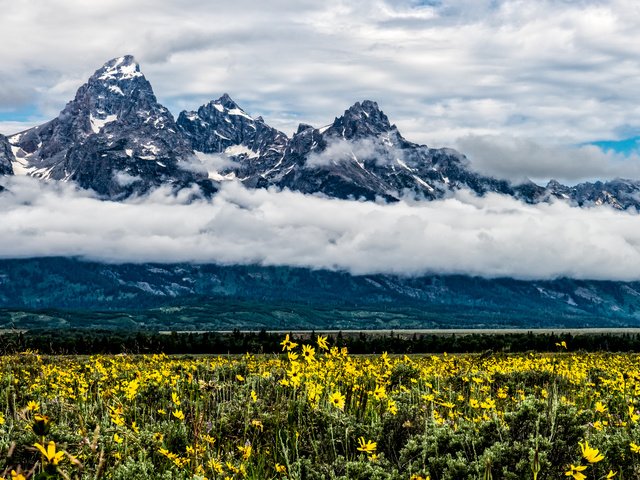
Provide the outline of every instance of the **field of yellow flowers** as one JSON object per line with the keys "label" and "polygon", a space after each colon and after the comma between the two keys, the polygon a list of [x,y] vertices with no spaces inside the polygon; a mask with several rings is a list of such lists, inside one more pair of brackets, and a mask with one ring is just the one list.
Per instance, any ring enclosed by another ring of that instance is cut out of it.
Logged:
{"label": "field of yellow flowers", "polygon": [[640,479],[640,356],[625,354],[584,354],[562,351],[556,354],[397,356],[353,356],[320,336],[305,342],[286,336],[281,356],[171,357],[162,355],[140,356],[46,357],[33,352],[0,357],[0,479],[167,479],[403,479],[421,480],[512,479]]}

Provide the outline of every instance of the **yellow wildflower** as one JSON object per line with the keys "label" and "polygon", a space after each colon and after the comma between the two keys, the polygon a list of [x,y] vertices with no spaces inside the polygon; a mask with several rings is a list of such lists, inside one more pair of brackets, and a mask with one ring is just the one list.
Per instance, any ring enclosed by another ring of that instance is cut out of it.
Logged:
{"label": "yellow wildflower", "polygon": [[329,402],[335,407],[341,410],[344,410],[345,402],[345,396],[341,394],[342,393],[336,391],[329,396]]}
{"label": "yellow wildflower", "polygon": [[589,446],[587,441],[585,441],[584,444],[581,442],[579,442],[582,452],[583,458],[587,460],[590,463],[596,463],[604,459],[604,455],[600,454],[598,449],[595,449]]}
{"label": "yellow wildflower", "polygon": [[319,335],[317,338],[317,344],[320,349],[325,351],[329,350],[329,347],[327,342],[327,338],[328,337]]}
{"label": "yellow wildflower", "polygon": [[179,420],[184,420],[185,416],[182,410],[176,410],[172,412],[172,415]]}
{"label": "yellow wildflower", "polygon": [[377,443],[369,440],[365,440],[365,438],[361,436],[358,440],[359,447],[356,450],[364,452],[368,454],[372,454],[375,453],[377,447]]}
{"label": "yellow wildflower", "polygon": [[571,465],[569,470],[565,472],[565,476],[572,477],[576,480],[584,480],[586,477],[582,472],[588,467],[579,465],[577,466]]}
{"label": "yellow wildflower", "polygon": [[54,441],[50,441],[45,450],[45,447],[39,443],[36,443],[32,446],[36,447],[48,462],[54,465],[58,465],[60,461],[64,458],[64,452],[56,452],[56,446]]}
{"label": "yellow wildflower", "polygon": [[26,477],[20,473],[16,472],[15,470],[11,470],[11,479],[14,480],[26,480]]}

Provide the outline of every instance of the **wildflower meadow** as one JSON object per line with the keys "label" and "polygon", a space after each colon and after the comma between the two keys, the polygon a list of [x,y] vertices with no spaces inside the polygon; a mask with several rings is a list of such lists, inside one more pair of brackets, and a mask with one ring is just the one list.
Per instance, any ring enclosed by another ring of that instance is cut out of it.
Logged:
{"label": "wildflower meadow", "polygon": [[354,355],[322,336],[304,340],[288,336],[283,339],[280,355],[181,356],[152,355],[44,356],[32,351],[0,357],[0,479],[36,479],[198,480],[209,479],[397,479],[416,480],[561,479],[640,479],[640,356],[634,354],[576,353],[559,344],[557,354]]}

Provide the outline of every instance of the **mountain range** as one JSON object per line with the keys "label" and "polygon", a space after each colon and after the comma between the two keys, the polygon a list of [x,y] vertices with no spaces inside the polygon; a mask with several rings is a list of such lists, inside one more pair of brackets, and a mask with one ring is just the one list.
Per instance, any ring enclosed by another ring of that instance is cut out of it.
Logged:
{"label": "mountain range", "polygon": [[[543,186],[529,181],[518,184],[478,173],[464,154],[448,148],[437,149],[407,141],[373,100],[358,101],[329,124],[318,128],[302,123],[291,137],[267,124],[262,117],[254,118],[226,94],[192,111],[183,111],[176,118],[160,103],[132,55],[112,59],[95,72],[54,120],[19,133],[0,137],[0,176],[25,175],[46,181],[71,182],[105,200],[120,201],[161,187],[177,191],[189,187],[194,196],[213,197],[223,182],[238,181],[248,188],[277,188],[341,199],[396,202],[404,198],[427,201],[449,197],[458,189],[468,189],[479,195],[496,192],[530,204],[560,199],[579,206],[607,205],[620,210],[640,207],[640,182],[622,179],[565,186],[554,180]],[[384,275],[352,275],[348,273],[284,267],[193,265],[108,265],[74,259],[0,259],[0,327],[67,326],[151,326],[155,328],[371,328],[587,326],[634,326],[640,319],[640,283],[566,280],[538,281],[435,275],[413,278]],[[94,321],[97,311],[113,312]]]}
{"label": "mountain range", "polygon": [[235,180],[250,188],[274,187],[344,199],[384,200],[393,202],[405,197],[421,200],[432,200],[450,196],[456,189],[467,188],[479,195],[491,192],[509,195],[528,203],[536,203],[558,198],[583,206],[607,204],[617,209],[640,208],[640,182],[620,179],[606,182],[584,183],[570,187],[551,180],[545,187],[529,182],[518,184],[480,174],[463,154],[449,148],[435,149],[406,140],[373,100],[356,102],[330,124],[319,128],[302,123],[291,137],[268,125],[262,117],[253,118],[226,94],[193,111],[182,111],[176,121],[168,109],[158,103],[151,85],[143,75],[134,57],[127,55],[109,61],[94,73],[56,118],[44,124],[8,137],[0,136],[0,175],[27,175],[45,180],[69,181],[96,192],[101,198],[115,200],[144,194],[161,185],[175,190],[196,186],[200,195],[210,196],[219,188],[220,182]]}

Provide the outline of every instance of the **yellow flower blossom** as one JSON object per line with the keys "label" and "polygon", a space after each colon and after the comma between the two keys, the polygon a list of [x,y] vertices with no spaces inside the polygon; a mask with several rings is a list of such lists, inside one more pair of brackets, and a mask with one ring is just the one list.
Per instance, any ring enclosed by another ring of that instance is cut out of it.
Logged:
{"label": "yellow flower blossom", "polygon": [[582,473],[588,467],[579,465],[577,466],[571,465],[569,470],[565,472],[565,476],[572,477],[576,480],[583,480],[587,477]]}
{"label": "yellow flower blossom", "polygon": [[587,441],[583,442],[585,443],[579,442],[581,449],[584,460],[585,459],[590,463],[595,463],[599,462],[604,459],[603,455],[599,453],[599,450],[594,448],[590,447]]}
{"label": "yellow flower blossom", "polygon": [[344,410],[345,402],[345,396],[341,394],[342,393],[336,391],[329,396],[329,403],[340,410]]}
{"label": "yellow flower blossom", "polygon": [[184,420],[185,416],[182,410],[174,410],[172,413],[173,416],[179,420]]}
{"label": "yellow flower blossom", "polygon": [[364,440],[366,439],[362,436],[358,438],[358,442],[359,446],[358,446],[357,450],[360,451],[364,452],[368,454],[372,454],[375,453],[377,447],[377,443],[369,440]]}
{"label": "yellow flower blossom", "polygon": [[47,444],[46,450],[44,446],[39,443],[36,443],[32,446],[36,447],[47,461],[48,462],[54,465],[58,465],[64,457],[64,452],[56,451],[56,447],[55,442],[51,441]]}
{"label": "yellow flower blossom", "polygon": [[317,338],[317,344],[320,349],[324,351],[328,351],[329,347],[327,342],[327,338],[328,337],[319,335]]}

